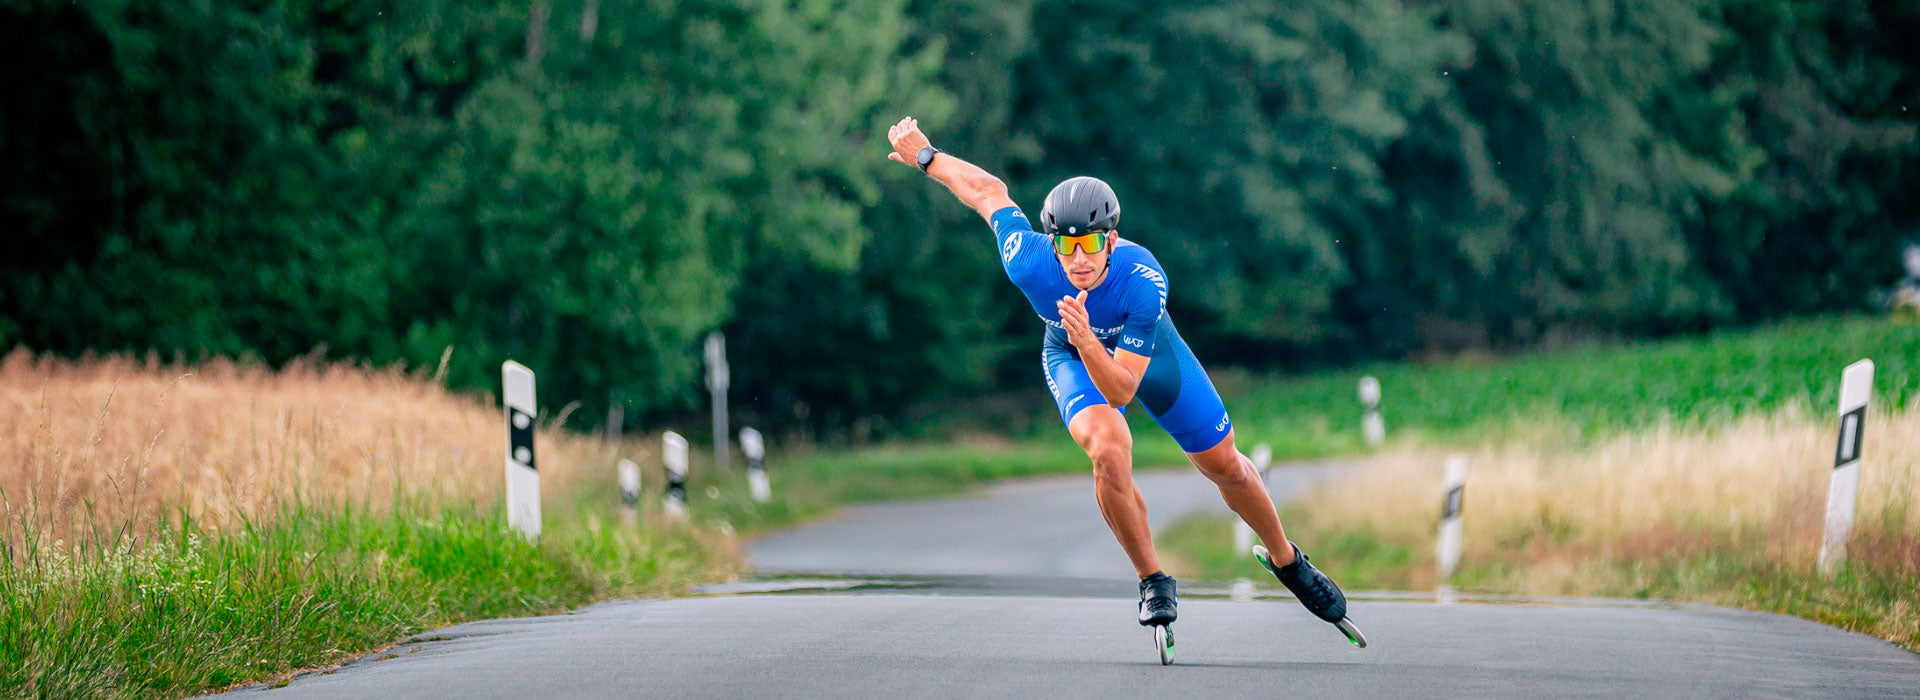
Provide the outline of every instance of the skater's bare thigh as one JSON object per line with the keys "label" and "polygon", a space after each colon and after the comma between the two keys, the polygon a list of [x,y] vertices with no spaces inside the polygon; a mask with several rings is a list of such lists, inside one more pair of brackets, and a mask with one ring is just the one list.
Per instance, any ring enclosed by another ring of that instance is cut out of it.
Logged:
{"label": "skater's bare thigh", "polygon": [[1217,483],[1224,481],[1240,481],[1252,477],[1257,478],[1250,465],[1237,450],[1234,433],[1230,430],[1225,438],[1213,447],[1198,453],[1188,453],[1189,460],[1206,476]]}

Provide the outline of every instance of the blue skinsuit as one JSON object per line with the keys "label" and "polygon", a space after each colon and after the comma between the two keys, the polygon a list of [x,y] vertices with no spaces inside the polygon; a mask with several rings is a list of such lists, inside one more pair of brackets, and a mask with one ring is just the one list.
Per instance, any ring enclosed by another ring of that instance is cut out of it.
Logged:
{"label": "blue skinsuit", "polygon": [[[1089,291],[1085,304],[1090,327],[1110,354],[1118,347],[1151,358],[1135,396],[1186,452],[1197,453],[1218,445],[1231,429],[1230,417],[1209,378],[1165,312],[1166,278],[1158,262],[1146,248],[1121,238],[1111,251],[1106,279]],[[1041,354],[1048,384],[1065,424],[1082,409],[1107,402],[1091,379],[1078,351],[1069,343],[1055,304],[1063,297],[1078,295],[1054,254],[1050,235],[1036,232],[1018,207],[1005,207],[990,216],[1003,265],[1011,281],[1026,295],[1035,311],[1047,326]]]}

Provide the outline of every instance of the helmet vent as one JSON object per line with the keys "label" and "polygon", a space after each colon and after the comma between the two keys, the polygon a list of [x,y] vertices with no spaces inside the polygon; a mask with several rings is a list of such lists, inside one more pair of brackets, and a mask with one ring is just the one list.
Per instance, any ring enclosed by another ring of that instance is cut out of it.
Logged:
{"label": "helmet vent", "polygon": [[1088,224],[1090,225],[1094,222],[1098,212],[1091,212],[1090,210],[1088,217]]}

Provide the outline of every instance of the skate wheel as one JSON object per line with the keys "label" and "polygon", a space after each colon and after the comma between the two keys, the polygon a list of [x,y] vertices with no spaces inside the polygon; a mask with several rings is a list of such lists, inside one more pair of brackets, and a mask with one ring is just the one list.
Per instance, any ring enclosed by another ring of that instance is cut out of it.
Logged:
{"label": "skate wheel", "polygon": [[1154,625],[1153,630],[1162,665],[1169,665],[1173,662],[1175,649],[1173,634],[1169,625]]}
{"label": "skate wheel", "polygon": [[1349,618],[1343,618],[1334,624],[1343,633],[1352,644],[1359,648],[1366,648],[1368,643],[1365,637]]}
{"label": "skate wheel", "polygon": [[1258,562],[1270,572],[1275,572],[1276,568],[1273,564],[1271,559],[1270,552],[1263,545],[1253,545],[1252,552]]}

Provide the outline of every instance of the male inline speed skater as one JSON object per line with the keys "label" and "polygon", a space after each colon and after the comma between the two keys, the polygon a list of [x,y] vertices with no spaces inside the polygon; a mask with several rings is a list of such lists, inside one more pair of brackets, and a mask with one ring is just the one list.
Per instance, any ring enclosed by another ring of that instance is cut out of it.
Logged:
{"label": "male inline speed skater", "polygon": [[[1314,615],[1337,626],[1358,646],[1366,642],[1346,619],[1346,602],[1341,590],[1286,538],[1275,508],[1252,461],[1237,450],[1230,418],[1210,380],[1164,310],[1169,287],[1162,268],[1147,248],[1117,236],[1120,204],[1110,185],[1093,177],[1076,177],[1060,183],[1048,194],[1040,214],[1041,232],[1036,232],[1001,180],[978,167],[933,147],[911,116],[889,128],[890,159],[925,171],[991,224],[1006,273],[1047,326],[1042,351],[1046,381],[1069,433],[1091,459],[1099,508],[1140,577],[1140,624],[1163,630],[1177,618],[1175,582],[1158,564],[1143,499],[1131,477],[1131,435],[1122,411],[1135,397],[1187,453],[1191,462],[1217,486],[1225,502],[1266,543],[1255,555]],[[1163,645],[1163,662],[1171,660]]]}

